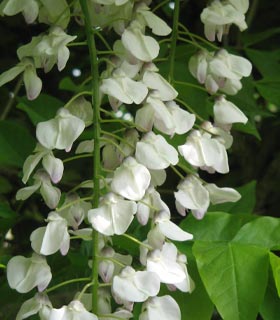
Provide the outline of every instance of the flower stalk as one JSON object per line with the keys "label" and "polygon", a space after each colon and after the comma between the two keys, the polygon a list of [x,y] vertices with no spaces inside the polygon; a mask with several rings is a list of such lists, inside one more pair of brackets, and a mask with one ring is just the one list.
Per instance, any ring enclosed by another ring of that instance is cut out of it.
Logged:
{"label": "flower stalk", "polygon": [[[100,170],[101,164],[100,155],[100,109],[99,86],[99,77],[98,62],[97,51],[95,41],[95,35],[92,30],[91,21],[88,5],[86,0],[80,0],[80,4],[84,15],[85,25],[86,34],[90,57],[91,69],[91,74],[92,78],[91,83],[91,87],[93,95],[92,97],[93,117],[93,125],[94,123],[93,131],[94,147],[93,158],[93,185],[94,185],[92,202],[93,204],[93,208],[97,208],[99,204],[100,176]],[[93,240],[92,265],[92,280],[93,284],[92,289],[92,309],[94,313],[98,314],[98,306],[97,302],[98,290],[98,261],[97,257],[98,253],[98,232],[93,229],[92,236]]]}

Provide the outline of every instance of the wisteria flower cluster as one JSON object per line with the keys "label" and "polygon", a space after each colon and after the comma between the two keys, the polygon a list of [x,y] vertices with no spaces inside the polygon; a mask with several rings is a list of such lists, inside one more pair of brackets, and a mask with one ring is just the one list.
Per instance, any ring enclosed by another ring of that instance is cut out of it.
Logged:
{"label": "wisteria flower cluster", "polygon": [[[214,122],[206,121],[198,125],[196,115],[185,109],[177,100],[178,92],[161,74],[156,64],[160,48],[157,38],[169,35],[172,29],[149,8],[151,1],[113,0],[76,1],[73,11],[80,16],[79,23],[93,30],[114,30],[118,37],[113,45],[113,51],[107,60],[107,65],[97,81],[97,91],[92,92],[95,103],[99,105],[106,100],[111,109],[102,116],[114,115],[122,106],[135,106],[135,121],[123,121],[127,126],[123,135],[97,130],[98,124],[93,122],[93,118],[100,111],[95,104],[93,112],[89,102],[83,97],[74,97],[75,106],[69,102],[59,110],[54,118],[37,124],[36,130],[37,146],[24,163],[22,182],[27,185],[17,192],[16,200],[26,200],[38,190],[50,211],[46,219],[46,225],[35,229],[30,236],[31,246],[34,252],[31,257],[15,256],[8,262],[7,275],[10,287],[23,294],[37,288],[38,292],[23,304],[17,315],[17,320],[21,320],[38,313],[42,320],[99,319],[129,319],[133,317],[134,303],[142,303],[139,320],[180,320],[181,316],[178,304],[170,295],[160,295],[160,289],[163,284],[171,291],[178,290],[191,293],[196,286],[188,273],[186,255],[180,252],[173,241],[188,241],[193,239],[193,235],[182,229],[172,221],[172,213],[158,191],[158,187],[163,185],[172,169],[179,174],[180,180],[173,197],[178,213],[184,216],[190,211],[198,220],[203,218],[210,204],[238,201],[241,196],[236,190],[206,182],[199,177],[199,170],[215,173],[226,174],[229,170],[227,150],[231,147],[233,140],[230,130],[233,123],[246,123],[248,119],[242,111],[222,94],[235,94],[242,88],[241,79],[250,75],[251,65],[247,59],[228,53],[224,48],[215,52],[201,51],[190,59],[189,68],[192,75],[205,86],[208,93],[217,95],[213,108]],[[65,32],[68,22],[66,1],[61,0],[50,10],[51,1],[29,1],[5,0],[1,5],[2,15],[13,15],[21,12],[29,24],[38,20],[50,25],[49,33],[32,38],[31,42],[17,49],[19,64],[0,76],[0,86],[22,73],[28,99],[34,99],[40,94],[42,83],[35,71],[41,67],[47,73],[56,65],[59,71],[64,68],[69,57],[68,44],[76,39]],[[95,278],[67,304],[55,309],[48,297],[48,287],[52,279],[52,274],[47,257],[59,251],[63,255],[67,255],[70,247],[72,234],[84,241],[93,241],[95,250],[89,265],[97,270]],[[58,184],[62,179],[64,171],[63,161],[57,155],[57,150],[90,156],[94,153],[94,161],[98,161],[101,152],[100,163],[95,163],[102,178],[96,175],[94,180],[80,182],[92,193],[97,194],[97,203],[90,203],[91,197],[82,198],[78,188],[62,197]],[[248,1],[214,1],[201,13],[201,19],[205,26],[206,37],[213,42],[216,34],[219,40],[231,24],[235,24],[243,31],[246,27],[244,15],[248,8]],[[130,254],[117,253],[114,244],[114,235],[125,235],[140,245],[138,263]],[[137,239],[127,233],[133,221],[149,228],[145,239]],[[94,139],[77,142],[86,128],[92,126],[95,131]],[[172,138],[176,135],[184,135],[186,139],[183,145],[172,145]],[[85,302],[88,294],[96,302],[95,306]],[[188,164],[191,169],[183,174],[182,161]],[[85,291],[91,287],[98,289],[89,294]],[[111,299],[117,304],[117,308],[112,308]]]}

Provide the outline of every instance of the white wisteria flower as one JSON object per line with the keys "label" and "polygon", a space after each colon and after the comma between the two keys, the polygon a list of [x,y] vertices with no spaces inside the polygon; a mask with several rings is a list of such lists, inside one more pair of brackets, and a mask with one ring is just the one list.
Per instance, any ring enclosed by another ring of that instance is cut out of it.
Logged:
{"label": "white wisteria flower", "polygon": [[150,28],[151,28],[153,34],[155,34],[159,36],[165,36],[171,33],[172,29],[166,24],[166,22],[154,14],[150,9],[144,2],[140,2],[136,7],[137,19],[141,24],[146,25]]}
{"label": "white wisteria flower", "polygon": [[214,0],[211,4],[202,11],[201,16],[201,20],[204,24],[204,31],[206,38],[210,41],[215,41],[215,37],[217,34],[217,39],[221,42],[223,34],[227,34],[231,24],[235,24],[241,30],[239,31],[244,31],[247,27],[245,20],[245,14],[248,9],[249,5],[249,0],[226,1]]}
{"label": "white wisteria flower", "polygon": [[161,211],[165,211],[169,213],[169,208],[161,198],[159,193],[153,187],[149,187],[151,188],[148,188],[141,202],[138,202],[137,207],[137,211],[136,215],[138,220],[141,225],[146,225],[149,219],[149,218],[153,218],[155,212]]}
{"label": "white wisteria flower", "polygon": [[92,225],[94,229],[103,234],[108,236],[116,234],[120,235],[121,234],[125,233],[132,221],[137,209],[137,204],[133,201],[125,200],[119,196],[113,193],[109,193],[101,200],[98,208],[92,209],[88,211],[88,220]]}
{"label": "white wisteria flower", "polygon": [[160,280],[156,273],[147,271],[135,271],[132,267],[128,266],[121,271],[121,273],[113,278],[112,291],[119,301],[142,302],[148,299],[148,297],[152,297],[157,295],[159,291],[160,287]]}
{"label": "white wisteria flower", "polygon": [[160,47],[157,41],[153,38],[149,36],[144,35],[142,31],[143,27],[139,22],[134,20],[130,25],[123,33],[121,38],[123,46],[130,52],[130,54],[134,56],[141,61],[148,62],[152,61],[154,59],[158,56]]}
{"label": "white wisteria flower", "polygon": [[185,179],[178,185],[178,191],[174,193],[176,201],[176,206],[179,213],[184,216],[185,214],[185,209],[191,209],[193,214],[197,219],[202,219],[209,206],[210,202],[209,192],[207,190],[202,184],[198,177],[190,175]]}
{"label": "white wisteria flower", "polygon": [[122,266],[130,266],[133,260],[131,255],[125,255],[117,253],[113,248],[109,247],[104,247],[100,252],[101,262],[100,260],[99,267],[99,274],[102,279],[105,283],[107,283],[111,281],[114,275],[118,275],[121,270]]}
{"label": "white wisteria flower", "polygon": [[214,121],[216,125],[227,125],[235,123],[241,123],[246,124],[248,120],[248,119],[242,111],[233,103],[227,100],[226,100],[224,96],[220,96],[215,102],[213,109],[214,113]]}
{"label": "white wisteria flower", "polygon": [[168,101],[167,103],[166,101],[166,106],[172,117],[173,121],[175,125],[175,129],[174,133],[179,134],[179,135],[187,133],[193,127],[196,118],[194,114],[189,113],[188,111],[184,110],[181,108],[179,106],[176,102],[172,101]]}
{"label": "white wisteria flower", "polygon": [[67,221],[68,225],[69,226],[70,226],[75,230],[77,230],[80,224],[82,223],[88,212],[91,208],[91,204],[81,199],[80,198],[78,194],[74,193],[71,194],[66,196],[65,202],[63,203],[62,207],[66,206],[66,208],[60,211],[59,214],[62,217]]}
{"label": "white wisteria flower", "polygon": [[84,306],[81,302],[77,300],[72,300],[68,306],[64,306],[58,309],[53,308],[49,316],[48,320],[73,320],[77,319],[86,320],[98,320],[97,316],[90,312],[86,310]]}
{"label": "white wisteria flower", "polygon": [[31,233],[30,239],[32,248],[36,253],[44,255],[50,255],[60,250],[62,255],[66,255],[69,249],[70,243],[70,237],[67,226],[67,221],[63,218],[56,212],[50,212],[46,220],[48,223],[46,227],[42,227],[38,228]]}
{"label": "white wisteria flower", "polygon": [[209,193],[210,200],[212,204],[218,204],[228,202],[237,202],[241,197],[240,193],[237,191],[235,189],[226,187],[222,188],[217,187],[216,185],[211,183],[212,184],[205,184],[205,187]]}
{"label": "white wisteria flower", "polygon": [[23,15],[25,19],[26,23],[33,23],[36,19],[39,13],[39,5],[38,1],[34,0],[5,0],[1,3],[0,8],[0,14],[3,15],[12,16],[17,14],[21,12]]}
{"label": "white wisteria flower", "polygon": [[148,89],[146,85],[142,82],[133,80],[126,75],[123,71],[119,70],[115,70],[112,75],[112,77],[102,80],[100,88],[101,92],[110,96],[117,100],[112,106],[115,112],[117,108],[113,106],[119,106],[118,101],[128,104],[133,104],[131,103],[140,104],[144,100],[148,93]]}
{"label": "white wisteria flower", "polygon": [[158,72],[154,71],[154,69],[151,65],[150,67],[146,67],[146,71],[144,73],[142,82],[151,90],[156,90],[156,94],[157,93],[159,98],[163,101],[169,101],[173,100],[177,97],[178,93],[169,82],[162,77]]}
{"label": "white wisteria flower", "polygon": [[56,208],[58,204],[60,199],[61,193],[60,189],[57,188],[52,185],[48,173],[43,170],[39,170],[33,175],[34,180],[34,184],[30,186],[25,187],[18,190],[16,194],[16,200],[25,200],[28,198],[39,189],[42,196],[47,206],[51,209],[52,209]]}
{"label": "white wisteria flower", "polygon": [[169,212],[165,211],[160,211],[156,216],[154,220],[155,222],[156,227],[154,228],[158,228],[161,233],[166,237],[172,240],[179,241],[193,240],[193,235],[183,230],[178,226],[170,220],[171,217]]}
{"label": "white wisteria flower", "polygon": [[26,301],[22,304],[20,309],[18,312],[15,320],[22,320],[27,318],[38,313],[39,313],[40,319],[48,319],[52,305],[47,295],[42,293],[36,293],[36,295],[32,298]]}
{"label": "white wisteria flower", "polygon": [[26,184],[30,176],[40,161],[43,159],[42,164],[44,168],[49,175],[53,183],[58,183],[61,179],[63,174],[64,168],[63,161],[58,158],[54,157],[53,152],[47,149],[38,143],[36,146],[33,154],[27,157],[23,165],[23,176],[22,180],[24,184]]}
{"label": "white wisteria flower", "polygon": [[198,177],[191,175],[184,179],[178,186],[178,191],[174,193],[176,201],[176,207],[179,213],[184,216],[185,214],[185,210],[188,209],[192,210],[192,214],[198,219],[202,219],[209,206],[210,202],[213,204],[218,204],[226,202],[235,202],[239,200],[242,196],[235,189],[226,187],[222,188],[217,187],[215,184],[204,184],[200,181]]}
{"label": "white wisteria flower", "polygon": [[31,57],[34,59],[36,68],[44,68],[44,72],[49,72],[56,63],[59,71],[64,69],[69,58],[70,54],[67,44],[72,41],[77,37],[68,35],[64,32],[62,28],[58,27],[52,27],[48,35],[40,35],[36,37],[33,37],[31,42],[21,47],[17,50],[17,54],[20,60],[26,57]]}
{"label": "white wisteria flower", "polygon": [[137,201],[143,198],[145,192],[149,186],[151,178],[150,172],[145,166],[139,163],[132,157],[127,157],[123,162],[120,167],[115,170],[111,185],[112,191],[128,199]]}
{"label": "white wisteria flower", "polygon": [[187,140],[185,144],[178,147],[180,153],[192,166],[198,167],[211,173],[216,171],[224,174],[229,172],[228,159],[226,149],[224,144],[220,140],[213,137],[207,132],[202,133],[197,130],[193,130],[187,138]]}
{"label": "white wisteria flower", "polygon": [[167,295],[163,296],[150,298],[143,304],[142,309],[142,311],[139,317],[139,320],[153,320],[157,319],[166,320],[180,320],[181,318],[181,312],[179,307],[176,301],[171,296]]}
{"label": "white wisteria flower", "polygon": [[7,277],[9,285],[11,288],[16,290],[21,293],[25,293],[31,291],[36,286],[41,293],[46,288],[51,280],[52,276],[50,268],[47,263],[45,257],[43,257],[34,253],[30,258],[26,258],[22,256],[16,256],[11,259],[10,260],[7,265]]}
{"label": "white wisteria flower", "polygon": [[161,250],[157,249],[149,253],[148,254],[146,263],[146,267],[148,271],[154,272],[159,276],[161,283],[172,284],[180,283],[186,278],[186,274],[180,265],[177,261],[177,250],[176,246],[172,243],[166,243],[162,246]]}
{"label": "white wisteria flower", "polygon": [[50,150],[55,149],[70,151],[73,143],[80,135],[83,131],[85,127],[85,123],[79,118],[73,115],[65,108],[61,108],[53,119],[47,121],[41,122],[37,124],[36,133],[37,138],[41,145]]}
{"label": "white wisteria flower", "polygon": [[242,57],[228,53],[224,48],[216,52],[209,52],[205,50],[199,52],[190,58],[189,63],[189,69],[191,73],[201,84],[205,84],[206,89],[210,94],[214,94],[219,90],[227,94],[232,95],[236,94],[242,87],[241,81],[242,77],[247,77],[251,74],[252,67],[251,63],[246,59]]}
{"label": "white wisteria flower", "polygon": [[42,83],[41,79],[37,76],[36,69],[33,60],[29,58],[24,58],[23,60],[14,67],[4,72],[0,75],[0,87],[16,78],[19,74],[23,73],[23,80],[25,87],[26,92],[28,100],[33,100],[37,98],[41,91],[42,87]]}
{"label": "white wisteria flower", "polygon": [[135,154],[136,160],[144,165],[149,169],[156,170],[165,169],[171,165],[176,165],[178,162],[178,152],[173,146],[168,143],[162,135],[157,135],[151,131],[144,136],[136,145],[136,150]]}
{"label": "white wisteria flower", "polygon": [[177,261],[180,266],[185,273],[186,277],[182,282],[174,284],[169,284],[167,285],[169,289],[173,291],[176,288],[183,292],[190,292],[190,293],[194,290],[195,286],[194,282],[193,281],[189,275],[187,269],[187,257],[183,254],[178,254],[177,257]]}

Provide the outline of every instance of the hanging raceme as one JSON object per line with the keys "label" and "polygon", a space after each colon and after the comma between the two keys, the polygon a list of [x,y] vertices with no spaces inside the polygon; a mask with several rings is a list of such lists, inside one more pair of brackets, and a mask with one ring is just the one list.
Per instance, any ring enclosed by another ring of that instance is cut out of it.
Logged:
{"label": "hanging raceme", "polygon": [[[80,26],[81,34],[85,30],[90,54],[88,60],[91,69],[90,92],[79,93],[58,110],[54,118],[38,122],[36,129],[37,145],[33,154],[26,159],[23,168],[23,183],[29,185],[17,191],[16,200],[25,200],[39,190],[47,206],[52,210],[45,220],[47,224],[34,230],[30,235],[31,246],[35,253],[29,258],[18,256],[12,258],[7,267],[7,274],[10,287],[22,293],[28,292],[37,286],[39,293],[24,303],[18,313],[17,320],[24,319],[38,312],[41,320],[102,319],[129,319],[133,317],[134,303],[143,302],[139,320],[161,319],[168,320],[181,320],[180,308],[171,295],[160,295],[160,289],[163,284],[171,291],[178,290],[191,293],[196,287],[187,270],[187,258],[172,241],[188,241],[193,239],[193,235],[183,230],[171,220],[171,211],[161,197],[158,187],[164,183],[171,168],[179,175],[178,190],[174,192],[174,202],[179,214],[184,215],[190,210],[197,219],[203,219],[210,204],[239,201],[240,194],[232,188],[221,188],[203,181],[199,176],[199,169],[224,174],[229,172],[227,150],[232,144],[231,123],[246,123],[247,118],[240,109],[223,96],[218,97],[213,107],[214,123],[200,121],[195,115],[184,109],[177,100],[178,92],[160,73],[156,64],[160,49],[158,37],[172,36],[171,65],[174,64],[179,17],[179,0],[175,0],[174,31],[151,10],[152,0],[88,0],[73,1],[69,7],[66,1],[60,0],[51,8],[53,1],[28,1],[6,0],[1,5],[0,10],[3,15],[13,15],[22,12],[27,23],[38,21],[50,25],[49,31],[32,38],[31,42],[17,49],[19,64],[0,75],[0,84],[3,85],[22,73],[28,99],[35,99],[40,93],[42,85],[36,73],[37,68],[49,72],[56,64],[59,71],[63,70],[70,56],[69,46],[77,38],[65,32],[69,22],[71,10]],[[205,49],[192,57],[189,62],[190,73],[212,94],[220,91],[227,94],[235,94],[242,88],[241,79],[250,75],[252,66],[248,60],[229,53],[224,49],[212,53]],[[52,306],[52,291],[71,282],[67,282],[48,288],[52,276],[47,257],[59,251],[63,255],[68,255],[73,243],[71,238],[79,244],[92,241],[92,253],[88,255],[89,265],[86,272],[92,275],[85,287],[65,305],[56,308]],[[214,1],[201,15],[207,38],[212,41],[226,33],[230,24],[236,24],[241,30],[245,29],[244,13],[249,9],[246,1]],[[93,159],[93,178],[89,175],[70,191],[61,182],[67,171],[66,161],[77,160],[84,156]],[[116,234],[138,244],[140,256],[132,256],[129,251],[119,251],[114,241]],[[121,107],[128,107],[136,118],[131,122],[114,116]],[[118,129],[107,130],[106,119],[119,124]],[[174,142],[173,137],[184,135],[185,142],[181,146]],[[180,164],[187,162],[193,173],[183,172]],[[137,234],[131,234],[134,225],[143,232],[140,240]],[[70,160],[64,159],[73,148],[77,152]],[[176,75],[170,66],[170,78],[174,84]],[[106,64],[101,73],[100,61],[103,57]],[[104,45],[108,51],[106,57],[101,53]],[[92,95],[92,103],[85,99],[86,95]],[[200,129],[193,129],[196,121]],[[116,36],[110,36],[113,29]],[[87,133],[93,133],[90,140]],[[87,139],[83,135],[86,131]]]}

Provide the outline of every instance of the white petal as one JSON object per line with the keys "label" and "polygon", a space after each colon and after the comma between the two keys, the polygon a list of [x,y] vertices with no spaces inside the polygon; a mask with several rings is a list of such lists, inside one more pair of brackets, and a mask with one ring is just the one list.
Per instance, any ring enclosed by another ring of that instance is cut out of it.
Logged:
{"label": "white petal", "polygon": [[111,185],[112,191],[128,199],[133,200],[139,200],[143,198],[144,194],[150,183],[151,177],[149,172],[147,168],[141,164],[137,162],[133,157],[126,158],[121,166],[115,170]]}
{"label": "white petal", "polygon": [[48,173],[53,183],[58,183],[61,179],[63,174],[64,168],[64,166],[62,160],[59,159],[54,157],[52,154],[47,154],[49,155],[44,156],[42,163],[44,168]]}
{"label": "white petal", "polygon": [[40,182],[36,183],[34,185],[19,189],[16,194],[16,200],[26,200],[28,198],[35,192],[40,188],[41,184]]}
{"label": "white petal", "polygon": [[115,234],[119,235],[125,233],[133,219],[134,214],[136,213],[137,207],[135,202],[125,200],[111,193],[106,196],[99,208],[89,210],[88,214],[88,218],[94,229],[107,236]]}
{"label": "white petal", "polygon": [[50,214],[51,219],[46,227],[42,227],[37,229],[32,232],[30,237],[31,245],[34,251],[39,254],[46,255],[50,255],[56,252],[66,243],[68,244],[70,241],[70,237],[67,230],[67,221],[59,216],[59,215],[55,213]]}
{"label": "white petal", "polygon": [[140,13],[143,17],[147,25],[151,28],[153,33],[160,36],[165,36],[171,33],[172,29],[166,24],[166,22],[154,14],[153,12],[149,11],[149,8],[141,3],[142,5],[137,9],[137,13]]}
{"label": "white petal", "polygon": [[31,290],[38,285],[39,291],[43,291],[47,286],[50,281],[52,276],[50,270],[50,268],[47,264],[45,258],[33,254],[32,258],[26,258],[22,256],[17,256],[12,258],[9,262],[7,266],[7,274],[8,282],[11,288],[15,289],[21,293],[25,293]]}
{"label": "white petal", "polygon": [[172,240],[179,241],[193,240],[193,235],[183,230],[178,226],[172,222],[168,220],[164,221],[158,221],[158,226],[161,232],[168,238]]}
{"label": "white petal", "polygon": [[197,178],[193,177],[189,177],[182,182],[178,185],[178,192],[175,192],[175,197],[178,202],[184,207],[191,210],[196,209],[204,208],[209,206],[209,194],[207,190],[202,186],[202,184]]}
{"label": "white petal", "polygon": [[153,38],[149,36],[146,36],[137,28],[131,30],[127,29],[126,29],[122,35],[122,39],[121,39],[124,46],[129,52],[137,58],[142,61],[148,62],[151,61],[157,57],[159,53],[159,45],[157,41]]}
{"label": "white petal", "polygon": [[205,187],[208,191],[210,196],[210,199],[211,203],[216,204],[227,202],[235,202],[239,200],[240,200],[241,196],[237,190],[230,188],[220,188],[218,187],[214,184],[206,184]]}
{"label": "white petal", "polygon": [[171,101],[166,103],[168,109],[171,115],[172,115],[173,121],[175,125],[175,132],[178,134],[183,134],[191,130],[194,124],[196,119],[195,115],[190,113],[185,110],[181,109],[175,102]]}
{"label": "white petal", "polygon": [[138,161],[143,164],[149,169],[155,170],[159,170],[167,168],[170,164],[175,165],[178,161],[178,153],[174,147],[167,143],[163,136],[159,135],[156,135],[152,132],[150,132],[144,136],[141,141],[137,142],[136,147],[136,151],[135,155],[137,160]]}
{"label": "white petal", "polygon": [[214,119],[215,123],[220,124],[222,124],[243,123],[243,124],[247,123],[248,119],[242,111],[235,105],[231,102],[226,100],[226,99],[222,97],[216,101],[214,107]]}
{"label": "white petal", "polygon": [[25,69],[23,75],[23,80],[25,85],[27,96],[29,100],[33,100],[37,98],[41,91],[42,87],[42,83],[41,79],[37,76],[35,67],[30,65],[27,65]]}
{"label": "white petal", "polygon": [[147,86],[149,88],[157,91],[161,100],[164,101],[169,101],[173,100],[177,97],[178,93],[170,84],[169,82],[162,77],[159,73],[149,71],[145,71],[143,78],[143,81]]}
{"label": "white petal", "polygon": [[50,182],[43,181],[41,185],[40,192],[47,206],[51,209],[52,209],[56,208],[59,202],[61,194],[61,191],[57,188],[52,186]]}
{"label": "white petal", "polygon": [[0,87],[7,83],[11,81],[15,78],[21,73],[23,72],[25,68],[24,64],[18,64],[18,65],[4,72],[0,75]]}
{"label": "white petal", "polygon": [[140,315],[139,320],[154,320],[158,319],[163,320],[180,320],[181,318],[181,314],[180,309],[176,301],[170,296],[166,295],[166,296],[150,298],[147,302],[143,304],[142,309],[143,310],[144,310]]}
{"label": "white petal", "polygon": [[159,292],[160,286],[160,282],[158,276],[154,273],[146,271],[139,271],[135,272],[131,267],[126,267],[119,276],[115,276],[113,279],[112,289],[115,294],[121,299],[125,301],[142,302],[146,300],[150,296],[155,296]]}

